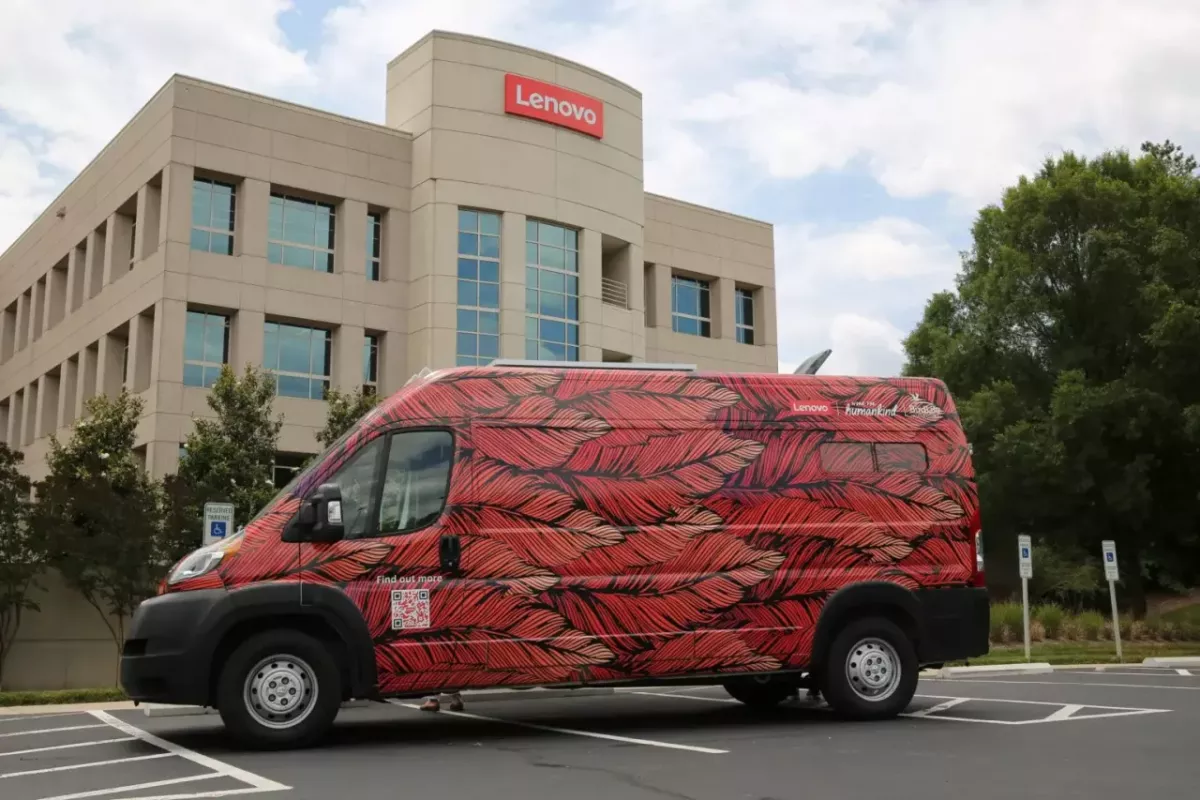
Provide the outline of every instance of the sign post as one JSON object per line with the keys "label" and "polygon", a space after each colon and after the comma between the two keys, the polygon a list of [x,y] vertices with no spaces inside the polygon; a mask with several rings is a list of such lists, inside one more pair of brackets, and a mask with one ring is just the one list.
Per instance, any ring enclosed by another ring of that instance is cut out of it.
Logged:
{"label": "sign post", "polygon": [[1030,623],[1028,588],[1028,581],[1032,578],[1033,572],[1031,537],[1027,535],[1018,535],[1019,563],[1019,573],[1022,585],[1023,625],[1024,623],[1024,645],[1026,662],[1031,662]]}
{"label": "sign post", "polygon": [[1119,620],[1115,584],[1119,579],[1119,570],[1116,552],[1115,541],[1111,540],[1103,540],[1102,547],[1105,575],[1109,585],[1112,619],[1112,629],[1119,663],[1123,663],[1122,646],[1119,625]]}
{"label": "sign post", "polygon": [[234,516],[234,506],[230,503],[221,503],[211,502],[205,504],[203,514],[203,545],[207,546],[217,541],[223,540],[227,536],[233,532]]}

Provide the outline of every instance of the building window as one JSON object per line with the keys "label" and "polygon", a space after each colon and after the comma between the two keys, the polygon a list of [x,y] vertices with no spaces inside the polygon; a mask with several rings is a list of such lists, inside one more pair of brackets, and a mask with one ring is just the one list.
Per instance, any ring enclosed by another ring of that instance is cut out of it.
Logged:
{"label": "building window", "polygon": [[375,395],[378,390],[378,372],[379,338],[377,334],[366,334],[364,338],[363,355],[363,384],[362,388],[363,394]]}
{"label": "building window", "polygon": [[268,244],[268,260],[272,263],[329,273],[333,271],[335,214],[334,207],[330,204],[293,197],[273,192],[270,198]]}
{"label": "building window", "polygon": [[214,384],[224,364],[228,363],[230,336],[230,321],[228,316],[212,313],[188,310],[186,320],[185,345],[183,380],[185,386],[209,388]]}
{"label": "building window", "polygon": [[232,185],[197,177],[193,182],[192,197],[192,227],[190,240],[192,250],[229,255],[233,255],[233,238],[235,215],[235,189]]}
{"label": "building window", "polygon": [[275,487],[280,490],[287,485],[305,465],[311,456],[307,454],[276,452],[272,468],[272,480]]}
{"label": "building window", "polygon": [[130,219],[129,242],[129,259],[131,266],[136,260],[136,235],[137,223],[136,216],[131,216]]}
{"label": "building window", "polygon": [[382,241],[382,213],[368,212],[366,249],[367,253],[366,273],[369,280],[380,281],[381,267]]}
{"label": "building window", "polygon": [[461,209],[458,216],[457,252],[458,256],[456,363],[461,366],[486,365],[499,356],[500,260],[500,214]]}
{"label": "building window", "polygon": [[540,221],[527,220],[526,230],[526,357],[534,360],[579,361],[578,232],[572,229]]}
{"label": "building window", "polygon": [[266,322],[264,330],[264,348],[263,367],[275,374],[277,394],[281,396],[323,400],[329,385],[331,359],[331,332],[327,330],[272,322]]}
{"label": "building window", "polygon": [[672,327],[675,332],[691,335],[706,337],[711,337],[711,325],[710,286],[707,281],[677,276],[672,276]]}
{"label": "building window", "polygon": [[753,291],[739,288],[735,290],[736,338],[739,343],[754,345],[754,300]]}

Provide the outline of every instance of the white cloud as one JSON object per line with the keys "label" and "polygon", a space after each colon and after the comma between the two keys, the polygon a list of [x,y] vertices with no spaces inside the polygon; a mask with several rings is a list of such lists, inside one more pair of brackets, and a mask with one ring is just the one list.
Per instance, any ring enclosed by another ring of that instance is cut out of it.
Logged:
{"label": "white cloud", "polygon": [[949,286],[958,267],[958,256],[944,241],[925,228],[908,220],[884,217],[855,226],[823,231],[810,225],[782,226],[776,230],[777,297],[781,371],[790,371],[805,358],[828,347],[834,352],[821,370],[822,374],[886,375],[897,374],[904,360],[901,342],[928,295]]}

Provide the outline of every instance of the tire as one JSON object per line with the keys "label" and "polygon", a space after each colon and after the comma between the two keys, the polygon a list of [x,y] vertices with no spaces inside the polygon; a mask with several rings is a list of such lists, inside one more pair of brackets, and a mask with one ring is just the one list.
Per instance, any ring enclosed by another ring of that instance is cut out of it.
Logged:
{"label": "tire", "polygon": [[919,667],[913,643],[898,625],[885,618],[872,617],[852,621],[837,634],[829,649],[822,673],[822,690],[826,700],[835,711],[853,719],[870,720],[893,718],[907,708],[916,691]]}
{"label": "tire", "polygon": [[724,683],[723,687],[732,698],[752,708],[769,708],[776,707],[796,693],[795,686],[773,679],[758,680],[749,677],[731,680]]}
{"label": "tire", "polygon": [[256,634],[239,645],[227,659],[218,681],[216,703],[228,733],[241,745],[256,749],[282,749],[310,746],[328,733],[340,708],[342,691],[339,667],[324,645],[314,638],[298,631],[284,629]]}

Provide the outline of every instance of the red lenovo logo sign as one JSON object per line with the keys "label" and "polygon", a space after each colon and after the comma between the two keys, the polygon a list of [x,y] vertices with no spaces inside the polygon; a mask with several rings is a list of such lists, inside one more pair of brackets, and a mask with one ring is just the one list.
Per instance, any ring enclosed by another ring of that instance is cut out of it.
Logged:
{"label": "red lenovo logo sign", "polygon": [[528,117],[577,131],[598,138],[603,138],[603,102],[595,98],[566,89],[562,87],[514,74],[505,74],[505,113]]}

